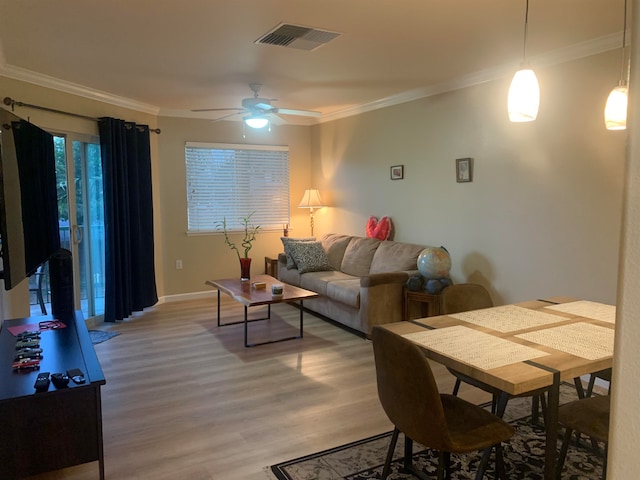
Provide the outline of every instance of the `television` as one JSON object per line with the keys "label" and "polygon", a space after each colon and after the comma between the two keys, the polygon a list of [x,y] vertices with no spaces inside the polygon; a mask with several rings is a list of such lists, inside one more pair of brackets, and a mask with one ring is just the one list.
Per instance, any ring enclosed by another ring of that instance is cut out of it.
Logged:
{"label": "television", "polygon": [[0,271],[0,279],[4,280],[5,289],[9,290],[31,275],[56,252],[60,249],[55,161],[53,136],[44,130],[4,109],[0,108],[0,256],[2,260]]}

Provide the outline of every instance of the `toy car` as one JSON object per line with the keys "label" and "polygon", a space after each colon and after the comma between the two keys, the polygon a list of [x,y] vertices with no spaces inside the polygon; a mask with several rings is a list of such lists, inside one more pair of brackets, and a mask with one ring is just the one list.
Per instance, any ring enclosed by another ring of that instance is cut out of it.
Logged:
{"label": "toy car", "polygon": [[42,358],[42,348],[23,348],[25,349],[18,350],[14,356],[14,360],[19,360],[23,358],[27,358],[38,359]]}
{"label": "toy car", "polygon": [[16,342],[16,348],[17,350],[25,348],[38,348],[40,345],[40,341],[39,339],[36,339],[32,340],[24,340]]}
{"label": "toy car", "polygon": [[40,368],[40,360],[38,359],[24,358],[13,362],[12,366],[14,370],[20,370],[29,368],[36,369]]}

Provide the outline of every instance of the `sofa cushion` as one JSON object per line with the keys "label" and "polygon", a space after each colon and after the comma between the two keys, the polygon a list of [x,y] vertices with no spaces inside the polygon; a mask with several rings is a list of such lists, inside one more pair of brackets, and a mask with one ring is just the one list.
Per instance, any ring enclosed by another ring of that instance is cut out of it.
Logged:
{"label": "sofa cushion", "polygon": [[326,296],[331,299],[343,304],[356,308],[360,308],[360,281],[359,277],[354,279],[333,281],[329,283],[328,282]]}
{"label": "sofa cushion", "polygon": [[326,253],[323,248],[321,242],[290,242],[289,245],[290,253],[300,274],[303,274],[308,272],[325,271],[333,270],[333,269],[328,260]]}
{"label": "sofa cushion", "polygon": [[351,280],[355,278],[359,281],[359,278],[351,276],[339,271],[327,271],[309,272],[300,276],[300,286],[305,289],[313,291],[321,295],[326,296],[327,294],[327,288],[330,283],[341,280]]}
{"label": "sofa cushion", "polygon": [[326,234],[322,239],[322,244],[327,254],[330,263],[335,270],[340,270],[345,252],[346,249],[352,237],[348,235],[334,234]]}
{"label": "sofa cushion", "polygon": [[303,242],[316,241],[315,237],[303,237],[299,238],[285,237],[281,237],[281,241],[282,241],[287,261],[286,268],[290,270],[296,267],[295,261],[291,255],[290,250],[290,244],[296,242]]}
{"label": "sofa cushion", "polygon": [[365,276],[369,274],[372,260],[376,250],[382,241],[372,238],[352,237],[345,251],[340,270],[348,274],[360,277]]}
{"label": "sofa cushion", "polygon": [[417,245],[390,241],[384,241],[380,243],[373,257],[369,274],[413,270],[417,270],[417,259],[419,255],[425,247]]}

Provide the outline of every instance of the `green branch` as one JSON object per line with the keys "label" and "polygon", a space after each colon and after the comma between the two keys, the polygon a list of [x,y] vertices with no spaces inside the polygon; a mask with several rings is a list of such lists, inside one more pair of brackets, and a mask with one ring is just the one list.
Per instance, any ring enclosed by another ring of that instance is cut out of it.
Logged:
{"label": "green branch", "polygon": [[[260,227],[250,224],[251,217],[255,212],[255,211],[245,217],[241,217],[241,221],[244,226],[244,236],[241,242],[242,247],[244,250],[244,258],[248,258],[248,254],[252,247],[252,245],[255,240]],[[225,242],[231,249],[236,251],[238,258],[240,258],[240,252],[235,243],[230,240],[227,228],[226,216],[224,217],[222,222],[218,222],[222,229],[224,234]]]}

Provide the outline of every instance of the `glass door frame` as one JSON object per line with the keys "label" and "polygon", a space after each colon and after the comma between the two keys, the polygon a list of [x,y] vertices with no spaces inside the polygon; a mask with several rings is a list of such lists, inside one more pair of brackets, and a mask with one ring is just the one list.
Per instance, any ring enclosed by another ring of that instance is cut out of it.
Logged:
{"label": "glass door frame", "polygon": [[[69,248],[72,253],[74,293],[74,308],[82,310],[81,285],[81,278],[80,245],[82,241],[89,241],[89,238],[82,238],[86,235],[78,225],[76,177],[76,164],[73,146],[74,142],[79,142],[84,146],[88,144],[100,144],[98,135],[81,134],[68,132],[51,132],[55,136],[64,138],[67,188],[67,203],[69,219]],[[88,182],[86,167],[81,169],[83,189],[81,193],[83,197],[81,205],[88,206],[88,196],[87,188]],[[88,312],[95,311],[95,300],[89,284],[87,290]],[[88,270],[85,274],[92,275],[91,262],[88,258],[85,266]],[[89,317],[102,317],[103,313]],[[87,154],[83,150],[82,155]]]}

